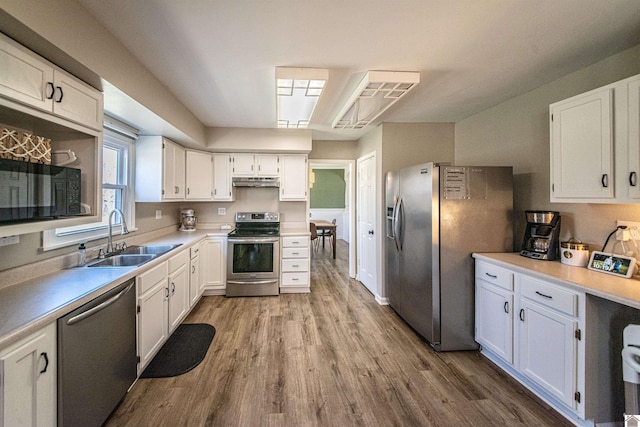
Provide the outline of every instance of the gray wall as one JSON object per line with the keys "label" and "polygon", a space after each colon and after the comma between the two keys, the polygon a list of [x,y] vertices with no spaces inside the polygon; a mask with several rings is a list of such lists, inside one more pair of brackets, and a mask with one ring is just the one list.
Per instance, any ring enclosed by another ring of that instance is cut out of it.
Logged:
{"label": "gray wall", "polygon": [[562,216],[561,241],[574,237],[590,244],[591,248],[600,250],[607,236],[616,226],[615,220],[640,221],[640,205],[584,204],[566,204],[550,203],[550,161],[548,112],[549,104],[625,78],[640,73],[640,45],[552,82],[459,122],[455,126],[455,159],[457,164],[481,165],[510,165],[514,167],[514,203],[516,248],[520,247],[525,225],[524,210],[535,209],[559,211]]}

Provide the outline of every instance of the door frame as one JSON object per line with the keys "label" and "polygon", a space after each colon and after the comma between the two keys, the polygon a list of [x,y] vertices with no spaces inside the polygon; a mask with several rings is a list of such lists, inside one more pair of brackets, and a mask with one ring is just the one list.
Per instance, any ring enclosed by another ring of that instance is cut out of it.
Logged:
{"label": "door frame", "polygon": [[[318,168],[330,168],[343,169],[348,172],[349,178],[347,184],[349,209],[348,207],[349,217],[349,262],[349,277],[356,278],[356,253],[357,248],[356,219],[356,207],[355,203],[356,191],[356,180],[354,176],[356,172],[356,163],[354,160],[340,159],[308,159],[309,169]],[[307,212],[309,212],[310,200],[307,200]]]}

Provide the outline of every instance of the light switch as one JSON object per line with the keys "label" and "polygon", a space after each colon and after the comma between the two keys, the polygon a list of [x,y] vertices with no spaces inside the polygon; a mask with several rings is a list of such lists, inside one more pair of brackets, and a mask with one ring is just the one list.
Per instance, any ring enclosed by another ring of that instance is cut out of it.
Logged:
{"label": "light switch", "polygon": [[162,215],[162,211],[160,210],[156,210],[155,213],[155,218],[157,219],[161,219]]}

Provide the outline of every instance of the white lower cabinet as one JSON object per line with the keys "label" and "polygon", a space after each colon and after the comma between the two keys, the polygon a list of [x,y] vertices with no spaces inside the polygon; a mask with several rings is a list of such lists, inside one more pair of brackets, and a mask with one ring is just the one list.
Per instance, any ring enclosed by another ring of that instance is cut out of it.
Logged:
{"label": "white lower cabinet", "polygon": [[56,324],[55,322],[4,350],[0,354],[0,425],[7,427],[36,426],[56,426],[57,395],[56,390],[57,363],[56,338]]}
{"label": "white lower cabinet", "polygon": [[476,341],[481,344],[483,354],[495,362],[515,378],[570,419],[585,421],[585,358],[584,331],[586,306],[584,293],[485,262],[476,259]]}
{"label": "white lower cabinet", "polygon": [[193,246],[190,250],[190,256],[191,254],[190,264],[189,297],[189,303],[192,308],[197,303],[202,295],[203,287],[203,283],[202,276],[200,272],[200,244]]}
{"label": "white lower cabinet", "polygon": [[137,294],[138,355],[139,357],[138,374],[140,374],[162,346],[174,329],[179,325],[189,312],[189,270],[190,250],[186,249],[159,265],[141,274],[136,278]]}
{"label": "white lower cabinet", "polygon": [[280,293],[306,293],[310,292],[310,268],[309,235],[298,235],[282,237],[282,256],[280,286]]}
{"label": "white lower cabinet", "polygon": [[209,295],[224,295],[226,288],[226,253],[227,241],[226,237],[220,236],[208,236],[201,244],[201,270],[203,285],[203,291]]}

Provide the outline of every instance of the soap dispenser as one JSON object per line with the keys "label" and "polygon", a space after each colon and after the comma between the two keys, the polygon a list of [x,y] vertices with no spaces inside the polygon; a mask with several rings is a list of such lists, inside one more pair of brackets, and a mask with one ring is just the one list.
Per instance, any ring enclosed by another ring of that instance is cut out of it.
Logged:
{"label": "soap dispenser", "polygon": [[78,249],[78,266],[81,266],[85,264],[86,260],[86,248],[85,243],[81,243]]}

